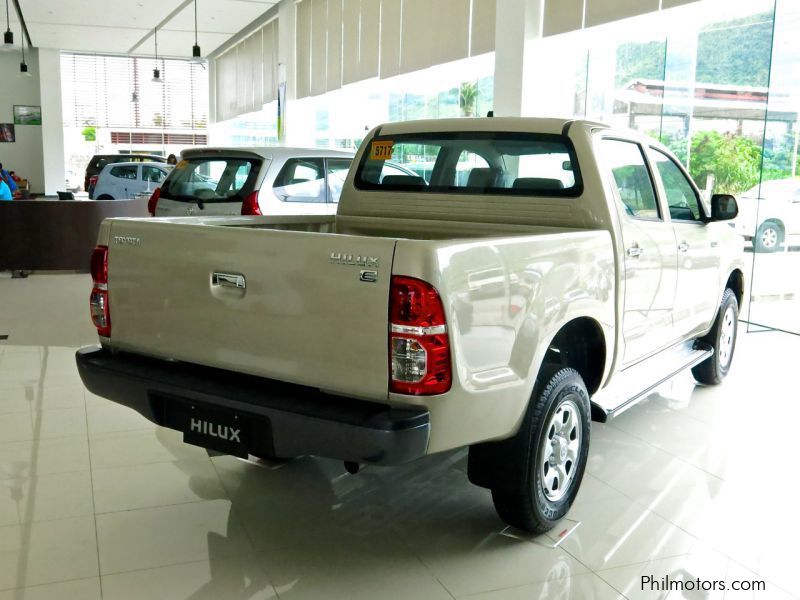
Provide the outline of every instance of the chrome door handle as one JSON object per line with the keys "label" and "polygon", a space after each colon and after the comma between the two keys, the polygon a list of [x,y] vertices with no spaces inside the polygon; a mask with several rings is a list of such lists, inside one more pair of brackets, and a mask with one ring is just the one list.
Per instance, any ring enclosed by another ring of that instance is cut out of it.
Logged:
{"label": "chrome door handle", "polygon": [[689,244],[685,242],[681,242],[678,246],[678,250],[681,252],[687,252],[689,248]]}
{"label": "chrome door handle", "polygon": [[625,251],[628,257],[634,258],[638,258],[644,253],[644,249],[638,246],[632,246]]}
{"label": "chrome door handle", "polygon": [[241,289],[246,289],[246,280],[244,275],[232,273],[212,272],[212,286],[231,287]]}

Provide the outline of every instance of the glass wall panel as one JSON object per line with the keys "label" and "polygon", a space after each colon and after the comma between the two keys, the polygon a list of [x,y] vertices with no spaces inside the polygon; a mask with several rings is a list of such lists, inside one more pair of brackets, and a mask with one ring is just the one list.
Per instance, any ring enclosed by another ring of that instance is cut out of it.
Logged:
{"label": "glass wall panel", "polygon": [[[549,57],[546,65],[535,65],[551,100],[537,98],[531,114],[570,116],[598,120],[616,127],[631,127],[662,141],[682,161],[708,200],[713,193],[732,193],[739,199],[740,215],[731,225],[743,237],[748,286],[741,318],[756,324],[800,333],[800,180],[797,176],[800,125],[800,3],[792,0],[705,0],[691,5],[543,40],[543,53]],[[564,86],[571,87],[571,101],[564,102]]]}
{"label": "glass wall panel", "polygon": [[800,181],[797,177],[798,115],[800,108],[800,3],[792,0],[777,0],[775,7],[774,32],[768,81],[769,89],[763,145],[760,184],[745,192],[740,199],[740,205],[744,210],[743,233],[752,240],[747,246],[753,249],[751,301],[749,316],[751,323],[800,333]]}

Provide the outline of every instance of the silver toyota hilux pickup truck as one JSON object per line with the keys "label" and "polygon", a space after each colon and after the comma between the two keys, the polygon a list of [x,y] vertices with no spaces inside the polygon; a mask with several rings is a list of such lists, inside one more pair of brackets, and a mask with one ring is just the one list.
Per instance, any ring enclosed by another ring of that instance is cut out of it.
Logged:
{"label": "silver toyota hilux pickup truck", "polygon": [[[380,125],[364,140],[345,182],[337,216],[110,219],[103,223],[92,259],[91,313],[101,344],[77,351],[79,373],[89,391],[135,410],[159,425],[182,431],[186,442],[233,455],[285,458],[312,454],[358,464],[399,464],[458,447],[469,446],[468,475],[473,483],[490,489],[497,512],[509,524],[535,533],[548,530],[567,513],[577,494],[587,462],[591,420],[606,422],[679,372],[689,368],[702,384],[719,384],[731,367],[744,286],[742,240],[726,222],[738,214],[735,198],[722,194],[705,201],[684,169],[666,148],[644,136],[587,121],[525,118],[488,118],[404,122]],[[385,171],[390,160],[408,172]]]}

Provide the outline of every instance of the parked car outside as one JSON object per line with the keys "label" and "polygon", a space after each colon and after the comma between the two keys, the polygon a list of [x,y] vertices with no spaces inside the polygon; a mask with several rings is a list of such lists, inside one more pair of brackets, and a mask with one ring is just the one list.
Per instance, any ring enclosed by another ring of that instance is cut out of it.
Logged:
{"label": "parked car outside", "polygon": [[94,155],[87,165],[84,182],[84,189],[89,193],[89,197],[93,198],[93,186],[90,180],[93,176],[97,176],[107,164],[125,162],[153,162],[166,163],[166,158],[158,155],[126,153],[128,154],[102,154]]}
{"label": "parked car outside", "polygon": [[94,191],[94,199],[101,200],[111,200],[132,198],[141,193],[150,193],[161,185],[173,167],[162,163],[138,162],[111,163],[104,167],[99,176]]}
{"label": "parked car outside", "polygon": [[734,222],[736,231],[752,242],[755,252],[774,252],[779,250],[785,245],[800,244],[800,178],[790,178],[786,179],[766,181],[742,193],[738,199],[739,214]]}

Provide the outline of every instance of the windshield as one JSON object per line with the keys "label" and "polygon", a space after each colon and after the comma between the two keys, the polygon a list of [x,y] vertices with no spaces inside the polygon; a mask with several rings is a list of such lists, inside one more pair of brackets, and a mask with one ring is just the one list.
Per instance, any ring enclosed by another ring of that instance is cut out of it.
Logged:
{"label": "windshield", "polygon": [[363,155],[355,177],[355,184],[359,189],[405,191],[453,194],[479,194],[541,196],[579,196],[582,190],[580,175],[572,146],[568,139],[559,135],[493,132],[457,132],[436,134],[411,134],[392,136],[378,136],[372,139]]}
{"label": "windshield", "polygon": [[261,163],[261,159],[236,157],[227,158],[215,157],[199,157],[179,162],[164,182],[161,189],[161,198],[190,202],[216,203],[225,202],[242,202],[245,196],[253,190]]}

